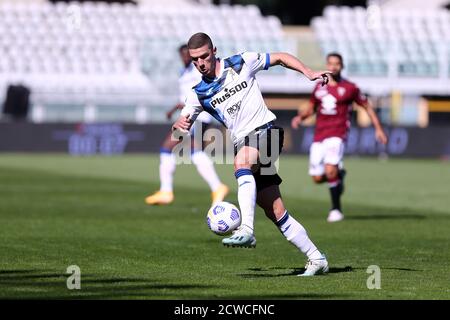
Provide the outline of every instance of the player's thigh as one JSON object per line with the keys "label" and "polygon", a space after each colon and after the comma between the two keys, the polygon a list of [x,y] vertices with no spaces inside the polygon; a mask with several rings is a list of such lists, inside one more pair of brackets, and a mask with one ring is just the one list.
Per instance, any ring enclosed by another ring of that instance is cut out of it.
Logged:
{"label": "player's thigh", "polygon": [[334,179],[338,177],[339,168],[338,165],[325,164],[325,174],[328,180],[330,179]]}
{"label": "player's thigh", "polygon": [[267,165],[274,164],[278,159],[282,151],[284,143],[284,130],[282,127],[274,126],[270,128],[260,131],[257,135],[257,145],[259,152],[259,161],[261,165]]}
{"label": "player's thigh", "polygon": [[327,165],[337,166],[342,162],[344,154],[344,143],[342,139],[337,137],[333,137],[324,140],[323,143],[325,151],[324,159],[324,163]]}
{"label": "player's thigh", "polygon": [[325,172],[324,161],[324,156],[325,156],[323,144],[322,142],[313,142],[311,146],[310,145],[309,160],[309,175],[314,177],[315,176],[321,177]]}
{"label": "player's thigh", "polygon": [[259,153],[257,148],[256,148],[252,146],[247,146],[243,145],[245,146],[240,147],[235,156],[234,161],[234,168],[235,170],[242,169],[252,169],[256,170],[257,166]]}
{"label": "player's thigh", "polygon": [[265,188],[258,192],[257,197],[257,203],[264,211],[267,217],[274,222],[278,221],[283,215],[286,209],[285,210],[284,204],[282,200],[280,191],[278,185],[272,185],[266,188]]}

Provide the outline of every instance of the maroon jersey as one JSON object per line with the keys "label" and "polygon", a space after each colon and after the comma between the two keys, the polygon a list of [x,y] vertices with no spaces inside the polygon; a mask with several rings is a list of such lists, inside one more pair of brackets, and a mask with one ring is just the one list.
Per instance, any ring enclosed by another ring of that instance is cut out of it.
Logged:
{"label": "maroon jersey", "polygon": [[335,86],[317,84],[313,92],[310,101],[317,107],[316,112],[317,116],[316,121],[316,125],[314,138],[314,142],[319,142],[331,137],[338,137],[344,140],[347,138],[347,134],[350,127],[350,116],[352,109],[352,102],[363,105],[367,102],[367,97],[361,93],[358,87],[353,83],[342,78]]}

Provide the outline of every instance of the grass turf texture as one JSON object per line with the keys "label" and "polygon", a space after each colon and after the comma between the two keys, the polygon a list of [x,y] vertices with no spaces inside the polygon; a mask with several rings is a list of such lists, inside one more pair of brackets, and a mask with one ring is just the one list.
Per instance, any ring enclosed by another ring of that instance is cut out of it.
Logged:
{"label": "grass turf texture", "polygon": [[[282,190],[287,208],[307,229],[314,242],[326,253],[330,263],[329,275],[310,278],[295,277],[302,269],[306,259],[291,246],[258,208],[256,215],[257,249],[223,248],[220,237],[207,230],[205,218],[210,202],[210,192],[192,165],[178,166],[175,178],[175,201],[171,206],[151,207],[144,205],[144,197],[158,188],[158,156],[140,155],[113,157],[72,157],[60,155],[35,155],[5,154],[0,157],[0,298],[89,298],[112,299],[120,298],[167,299],[450,299],[450,221],[448,183],[450,176],[449,164],[437,161],[403,160],[347,159],[346,192],[343,199],[346,221],[334,224],[325,222],[330,207],[327,186],[315,186],[307,175],[307,158],[282,156],[279,172],[283,178]],[[74,264],[81,268],[81,290],[68,291],[66,268]],[[381,269],[381,290],[369,290],[366,285],[368,265],[378,265]],[[234,190],[226,199],[237,204],[236,185],[230,165],[221,165],[217,167],[220,175]]]}

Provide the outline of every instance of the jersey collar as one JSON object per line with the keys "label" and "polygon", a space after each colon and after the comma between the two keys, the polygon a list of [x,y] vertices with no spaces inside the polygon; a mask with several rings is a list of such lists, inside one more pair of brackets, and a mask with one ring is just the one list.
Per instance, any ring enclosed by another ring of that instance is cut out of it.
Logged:
{"label": "jersey collar", "polygon": [[206,76],[204,76],[207,80],[212,81],[214,81],[221,78],[223,74],[224,70],[224,63],[223,59],[217,58],[218,61],[219,59],[219,75],[213,78],[210,78]]}

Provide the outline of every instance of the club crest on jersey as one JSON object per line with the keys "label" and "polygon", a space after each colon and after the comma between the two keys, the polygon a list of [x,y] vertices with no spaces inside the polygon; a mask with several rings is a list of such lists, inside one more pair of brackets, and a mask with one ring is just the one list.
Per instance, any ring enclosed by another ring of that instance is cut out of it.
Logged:
{"label": "club crest on jersey", "polygon": [[244,81],[240,83],[229,89],[227,88],[224,89],[224,94],[218,97],[213,99],[210,104],[214,108],[236,94],[237,93],[246,88],[247,88],[248,85],[246,81]]}
{"label": "club crest on jersey", "polygon": [[234,69],[230,68],[226,68],[224,72],[225,76],[225,84],[227,85],[231,83],[232,82],[237,80],[239,76]]}
{"label": "club crest on jersey", "polygon": [[240,101],[235,104],[234,104],[230,107],[226,109],[231,119],[233,119],[235,118],[237,114],[240,109],[241,103],[243,101]]}
{"label": "club crest on jersey", "polygon": [[344,87],[338,87],[337,90],[339,96],[343,96],[345,94],[346,90]]}

